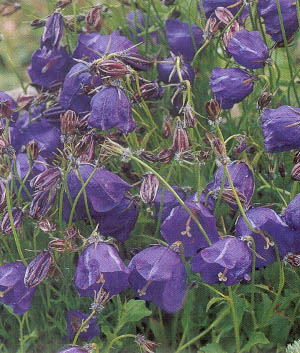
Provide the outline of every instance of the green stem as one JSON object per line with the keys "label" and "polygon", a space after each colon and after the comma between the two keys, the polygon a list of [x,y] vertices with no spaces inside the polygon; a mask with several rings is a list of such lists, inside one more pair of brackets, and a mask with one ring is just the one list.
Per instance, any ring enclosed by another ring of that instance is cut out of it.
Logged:
{"label": "green stem", "polygon": [[9,185],[10,184],[6,183],[6,198],[8,213],[11,226],[14,238],[18,253],[23,263],[27,266],[27,263],[22,252],[22,250],[20,244],[19,237],[14,224],[14,221],[12,213],[11,197],[10,194]]}
{"label": "green stem", "polygon": [[204,336],[220,323],[227,314],[228,314],[230,310],[231,309],[227,308],[220,313],[215,321],[213,321],[211,325],[206,329],[185,344],[181,346],[179,346],[175,353],[178,353],[182,351],[188,347],[192,344],[200,339]]}
{"label": "green stem", "polygon": [[91,313],[85,321],[83,321],[80,327],[76,333],[76,334],[72,343],[73,346],[77,344],[76,343],[81,332],[86,326],[86,325],[96,313],[96,311],[92,311]]}
{"label": "green stem", "polygon": [[240,340],[239,329],[238,318],[236,312],[234,303],[232,289],[230,285],[228,288],[230,300],[230,304],[233,321],[235,337],[236,345],[236,352],[239,353],[240,351]]}
{"label": "green stem", "polygon": [[108,346],[104,351],[103,353],[109,353],[114,343],[118,341],[119,340],[126,338],[134,338],[135,340],[136,336],[137,335],[129,334],[126,334],[119,336],[113,339]]}

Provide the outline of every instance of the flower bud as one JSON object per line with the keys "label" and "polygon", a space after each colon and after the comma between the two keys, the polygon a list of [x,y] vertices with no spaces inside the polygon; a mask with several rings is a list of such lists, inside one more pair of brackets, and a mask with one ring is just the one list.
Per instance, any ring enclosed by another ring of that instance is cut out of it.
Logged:
{"label": "flower bud", "polygon": [[63,8],[72,3],[72,0],[57,0],[56,3],[56,8]]}
{"label": "flower bud", "polygon": [[286,173],[285,166],[284,162],[280,162],[282,163],[279,163],[278,169],[280,174],[282,178],[285,178],[286,177]]}
{"label": "flower bud", "polygon": [[214,99],[212,99],[205,103],[205,109],[209,119],[212,121],[214,121],[219,117],[221,109],[219,103]]}
{"label": "flower bud", "polygon": [[[22,218],[23,214],[21,209],[16,207],[15,207],[11,209],[12,213],[12,214],[14,226],[16,230],[19,230],[22,226]],[[12,228],[9,217],[9,213],[7,212],[6,212],[3,218],[1,225],[1,231],[5,234],[11,234],[12,232]]]}
{"label": "flower bud", "polygon": [[49,190],[53,187],[57,185],[61,178],[61,173],[59,169],[60,168],[52,167],[54,168],[49,168],[44,171],[33,178],[31,179],[30,184],[31,188],[36,188],[39,192],[43,191],[47,191]]}
{"label": "flower bud", "polygon": [[293,160],[293,163],[296,164],[300,162],[300,151],[296,151],[298,152],[295,152]]}
{"label": "flower bud", "polygon": [[197,119],[195,115],[195,113],[193,109],[190,105],[187,105],[187,106],[183,108],[184,119],[185,123],[188,128],[192,128],[196,127],[197,123]]}
{"label": "flower bud", "polygon": [[173,148],[168,148],[170,149],[164,149],[162,150],[158,153],[157,158],[158,162],[167,164],[171,161],[175,154]]}
{"label": "flower bud", "polygon": [[180,120],[177,120],[173,137],[173,146],[172,146],[175,153],[180,153],[185,151],[189,149],[190,146],[189,143],[188,135],[187,134],[186,129],[184,129],[183,124]]}
{"label": "flower bud", "polygon": [[34,29],[40,28],[44,26],[45,26],[46,22],[45,20],[41,19],[35,19],[31,21],[30,24]]}
{"label": "flower bud", "polygon": [[12,105],[10,100],[0,100],[0,115],[4,118],[6,118],[10,119],[12,115],[13,111],[12,109]]}
{"label": "flower bud", "polygon": [[101,7],[99,6],[94,6],[88,13],[85,20],[86,22],[86,28],[88,33],[96,32],[100,32],[103,22],[104,19],[101,11]]}
{"label": "flower bud", "polygon": [[141,102],[141,99],[144,99],[145,101],[150,100],[156,100],[161,99],[165,91],[165,89],[160,86],[157,82],[148,82],[146,83],[141,85],[140,88],[140,95],[137,91],[134,97],[137,103]]}
{"label": "flower bud", "polygon": [[6,206],[6,189],[5,184],[0,178],[0,213]]}
{"label": "flower bud", "polygon": [[105,60],[98,62],[96,61],[93,65],[92,63],[91,71],[93,71],[103,79],[109,78],[112,77],[120,77],[124,76],[129,73],[129,71],[126,65],[120,61],[115,60],[111,59],[107,59],[109,60]]}
{"label": "flower bud", "polygon": [[149,172],[144,175],[144,177],[140,190],[140,196],[142,201],[147,204],[153,202],[156,196],[158,189],[159,185],[159,181],[155,175]]}
{"label": "flower bud", "polygon": [[67,249],[67,244],[68,244],[64,239],[54,238],[48,244],[48,248],[52,250],[56,250],[57,252],[62,253],[66,251]]}
{"label": "flower bud", "polygon": [[243,152],[246,148],[247,147],[246,140],[246,136],[242,135],[241,135],[236,138],[237,139],[237,143],[234,148],[233,151],[235,154],[239,154]]}
{"label": "flower bud", "polygon": [[139,155],[140,157],[148,162],[154,163],[152,162],[157,162],[157,157],[154,153],[145,151],[142,151]]}
{"label": "flower bud", "polygon": [[206,136],[208,139],[213,150],[217,157],[222,159],[226,158],[226,148],[224,144],[219,138],[215,137],[212,133],[208,132],[207,131]]}
{"label": "flower bud", "polygon": [[78,124],[78,118],[75,112],[71,110],[67,110],[64,114],[60,116],[61,124],[61,133],[64,135],[72,135],[74,131]]}
{"label": "flower bud", "polygon": [[42,231],[47,232],[54,232],[56,229],[56,225],[54,223],[47,219],[42,219],[38,224],[38,226]]}
{"label": "flower bud", "polygon": [[206,40],[211,40],[217,32],[219,29],[219,23],[217,19],[213,16],[212,16],[207,20],[204,32],[204,35],[203,35]]}
{"label": "flower bud", "polygon": [[291,178],[296,181],[300,181],[300,163],[298,162],[293,168],[291,172]]}
{"label": "flower bud", "polygon": [[258,99],[257,104],[257,108],[260,113],[264,110],[264,109],[269,107],[271,103],[273,95],[271,93],[264,91],[263,91]]}
{"label": "flower bud", "polygon": [[[229,206],[233,208],[237,208],[238,206],[238,204],[233,192],[234,191],[230,188],[224,188],[222,194],[222,200],[228,204],[229,204]],[[247,197],[242,193],[236,189],[236,192],[241,203],[244,207],[248,202]]]}
{"label": "flower bud", "polygon": [[47,51],[54,50],[58,50],[60,47],[62,39],[64,27],[64,23],[63,16],[58,12],[54,12],[49,16],[45,25],[44,31],[41,37],[40,44],[41,48],[42,48],[46,47]]}
{"label": "flower bud", "polygon": [[31,261],[26,269],[25,275],[24,278],[24,283],[27,288],[33,288],[35,287],[46,277],[53,260],[52,256],[48,250],[42,252],[38,255]]}
{"label": "flower bud", "polygon": [[57,189],[53,190],[55,191],[47,190],[49,191],[38,192],[34,197],[32,200],[30,207],[29,214],[32,218],[37,219],[39,219],[45,216],[50,210],[54,202],[57,193]]}
{"label": "flower bud", "polygon": [[164,118],[162,129],[162,136],[165,138],[167,138],[171,136],[172,134],[172,123],[173,117],[172,119],[171,115],[167,114]]}
{"label": "flower bud", "polygon": [[28,158],[31,161],[35,161],[37,158],[39,154],[38,144],[35,140],[31,140],[26,146],[26,150]]}
{"label": "flower bud", "polygon": [[0,15],[5,16],[9,16],[13,14],[19,10],[21,9],[21,5],[19,3],[15,2],[16,3],[12,3],[6,2],[0,9]]}

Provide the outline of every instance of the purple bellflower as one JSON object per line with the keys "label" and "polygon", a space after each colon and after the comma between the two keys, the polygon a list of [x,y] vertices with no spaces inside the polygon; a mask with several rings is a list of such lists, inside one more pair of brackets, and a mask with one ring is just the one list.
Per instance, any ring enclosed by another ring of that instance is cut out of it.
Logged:
{"label": "purple bellflower", "polygon": [[20,315],[25,313],[29,308],[35,292],[35,288],[27,288],[24,283],[24,277],[26,269],[24,264],[20,262],[15,262],[0,266],[0,302],[10,306],[14,311],[14,313]]}
{"label": "purple bellflower", "polygon": [[111,236],[115,238],[119,241],[123,242],[127,240],[136,223],[138,217],[139,211],[138,205],[126,197],[120,201],[121,202],[117,206],[107,212],[91,212],[92,216],[99,226],[99,230],[102,235],[107,236]]}
{"label": "purple bellflower", "polygon": [[269,51],[267,46],[262,39],[259,31],[252,31],[242,30],[237,33],[234,36],[229,42],[226,49],[233,57],[236,62],[245,67],[249,69],[254,69],[263,68],[266,62],[269,57]]}
{"label": "purple bellflower", "polygon": [[[184,250],[184,256],[187,257],[195,255],[198,250],[207,246],[207,242],[204,236],[198,226],[187,211],[182,206],[178,206],[173,208],[169,215],[162,224],[160,230],[163,237],[170,245],[178,240],[182,243]],[[185,204],[197,218],[200,223],[207,234],[212,243],[216,242],[219,238],[216,226],[216,219],[213,215],[203,204],[189,201],[188,200]]]}
{"label": "purple bellflower", "polygon": [[[231,11],[233,15],[235,15],[241,7],[243,3],[241,2],[243,1],[231,0],[202,0],[202,3],[204,11],[206,18],[208,18],[213,14],[217,7],[224,7]],[[242,14],[243,17],[248,14],[248,12],[245,8]],[[198,10],[201,11],[201,8],[199,0],[198,3]]]}
{"label": "purple bellflower", "polygon": [[[118,206],[131,186],[125,182],[118,176],[111,172],[100,167],[94,174],[85,188],[89,209],[91,213],[96,212],[100,213],[103,212],[107,212]],[[80,180],[79,172],[84,183],[94,171],[95,167],[89,164],[80,164],[77,169],[71,170],[67,177],[67,183],[72,201],[73,202],[83,186]],[[75,209],[79,219],[84,219],[87,215],[85,206],[83,192],[79,198],[78,202]],[[66,193],[64,196],[64,217],[67,221],[69,217],[71,209]]]}
{"label": "purple bellflower", "polygon": [[253,83],[254,80],[252,76],[246,72],[238,68],[227,68],[223,69],[215,66],[211,73],[210,82],[210,86],[215,97],[223,109],[228,109],[232,108],[235,103],[239,103],[251,93],[253,89],[254,84]]}
{"label": "purple bellflower", "polygon": [[50,51],[54,49],[58,50],[60,48],[63,34],[64,26],[63,16],[58,12],[54,12],[49,16],[45,25],[44,31],[42,36],[41,37],[40,42],[40,46],[41,48],[45,47],[48,51]]}
{"label": "purple bellflower", "polygon": [[253,233],[249,228],[243,217],[241,215],[239,218],[236,225],[236,231],[237,237],[248,241],[249,247],[251,247],[251,240],[247,237],[251,236],[254,240],[255,244],[256,262],[256,267],[260,268],[276,261],[275,244],[277,245],[281,259],[290,251],[291,251],[295,243],[297,236],[299,237],[295,231],[291,230],[285,222],[271,209],[260,207],[250,209],[245,213],[252,227],[260,231],[259,233]]}
{"label": "purple bellflower", "polygon": [[[68,334],[67,339],[71,341],[73,340],[77,332],[81,326],[84,321],[89,317],[89,314],[85,314],[77,310],[72,310],[66,313],[67,326],[67,330]],[[99,336],[100,332],[98,320],[96,316],[93,316],[89,321],[86,326],[79,335],[79,338],[83,341],[88,341],[95,337]],[[86,352],[81,350],[73,352]],[[71,352],[73,351],[66,350],[66,352]]]}
{"label": "purple bellflower", "polygon": [[247,246],[246,242],[243,241],[234,237],[229,236],[221,239],[215,243],[203,250],[191,260],[191,267],[193,272],[199,272],[203,280],[207,283],[212,284],[222,282],[226,285],[232,285],[239,282],[243,279],[250,280],[249,272],[251,271],[252,261],[251,253]]}
{"label": "purple bellflower", "polygon": [[93,86],[92,81],[93,83],[92,75],[88,72],[81,72],[87,68],[85,64],[81,63],[76,63],[67,74],[64,81],[63,85],[62,90],[59,97],[59,103],[63,108],[72,110],[77,113],[86,112],[90,111],[90,96],[86,95],[84,91],[84,86]]}
{"label": "purple bellflower", "polygon": [[[254,193],[255,185],[254,175],[249,167],[245,162],[241,161],[235,161],[228,164],[227,166],[234,186],[241,202],[245,207],[249,207],[252,198]],[[215,177],[213,181],[207,185],[206,190],[212,193],[212,197],[216,199],[218,198],[218,194],[221,188],[222,184],[223,176],[225,172],[223,165],[216,171]],[[238,206],[227,177],[226,175],[223,191],[222,200],[235,210]]]}
{"label": "purple bellflower", "polygon": [[180,83],[180,79],[177,70],[176,65],[176,61],[180,59],[180,72],[183,80],[188,80],[192,83],[194,80],[195,76],[193,68],[187,63],[186,64],[182,57],[175,57],[177,56],[172,55],[163,61],[158,64],[158,70],[159,74],[158,76],[158,80],[162,81],[167,84],[172,83]]}
{"label": "purple bellflower", "polygon": [[268,153],[280,152],[285,151],[291,150],[300,146],[300,141],[299,137],[300,133],[300,108],[284,105],[276,109],[265,109],[263,113],[262,120],[262,129],[264,141],[265,148]]}
{"label": "purple bellflower", "polygon": [[196,52],[195,50],[199,49],[202,45],[204,41],[203,38],[203,31],[198,27],[192,24],[190,28],[189,23],[185,23],[177,19],[168,19],[166,22],[166,37],[170,48],[173,53],[178,56],[182,55],[188,62],[192,61]]}
{"label": "purple bellflower", "polygon": [[66,348],[58,352],[59,353],[88,353],[88,351],[82,347],[78,346],[71,346],[73,347]]}
{"label": "purple bellflower", "polygon": [[129,287],[128,279],[129,271],[121,259],[117,251],[113,246],[101,241],[96,242],[87,246],[81,254],[75,272],[75,284],[80,296],[94,296],[101,288],[105,289],[109,294],[111,296],[118,294]]}
{"label": "purple bellflower", "polygon": [[0,91],[0,117],[8,118],[12,118],[12,122],[10,122],[10,125],[17,120],[18,116],[18,114],[17,112],[13,112],[17,107],[17,105],[13,98],[4,92],[2,91]]}
{"label": "purple bellflower", "polygon": [[152,301],[160,308],[168,312],[173,313],[181,309],[184,299],[186,291],[186,273],[185,268],[178,254],[170,248],[162,246],[154,246],[145,249],[134,256],[128,266],[130,270],[129,281],[133,286],[136,294],[139,298],[148,301]]}
{"label": "purple bellflower", "polygon": [[41,49],[37,49],[33,54],[31,60],[31,64],[28,68],[28,73],[30,77],[32,83],[40,86],[47,89],[51,87],[52,85],[63,82],[65,76],[69,70],[71,65],[71,59],[66,50],[62,46],[60,49],[47,51],[46,46]]}
{"label": "purple bellflower", "polygon": [[135,129],[136,125],[132,118],[132,113],[131,104],[128,98],[122,89],[112,86],[107,86],[102,88],[99,92],[95,94],[91,101],[91,114],[88,119],[89,126],[93,128],[98,128],[104,130],[110,129],[116,127],[123,133],[127,133],[132,131]]}
{"label": "purple bellflower", "polygon": [[122,60],[127,64],[131,65],[135,68],[141,70],[147,70],[149,67],[149,62],[139,54],[137,49],[132,42],[125,37],[120,35],[118,31],[114,31],[111,35],[106,35],[98,33],[83,33],[79,34],[78,38],[78,42],[76,47],[73,53],[73,58],[80,59],[84,59],[90,61],[98,59],[103,55],[113,53],[118,53],[122,52]]}
{"label": "purple bellflower", "polygon": [[[284,216],[284,220],[291,228],[296,230],[300,230],[300,194],[297,194],[293,200],[288,204],[285,210]],[[300,237],[299,240],[300,242]]]}
{"label": "purple bellflower", "polygon": [[[273,41],[278,42],[282,42],[283,38],[281,30],[280,21],[277,6],[277,0],[259,0],[257,4],[257,8],[259,15],[263,18],[266,30],[266,31],[271,37]],[[296,1],[294,0],[279,0],[280,7],[282,15],[283,23],[286,35],[288,39],[298,30],[299,26],[297,14]]]}

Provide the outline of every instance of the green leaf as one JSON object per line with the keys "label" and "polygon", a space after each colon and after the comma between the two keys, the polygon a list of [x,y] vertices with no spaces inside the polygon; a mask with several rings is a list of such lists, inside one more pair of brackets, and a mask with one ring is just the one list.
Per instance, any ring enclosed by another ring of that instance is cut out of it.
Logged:
{"label": "green leaf", "polygon": [[199,353],[226,353],[219,344],[214,343],[210,343],[200,349]]}
{"label": "green leaf", "polygon": [[143,300],[137,300],[131,299],[131,300],[127,302],[124,306],[124,311],[122,315],[122,319],[121,319],[123,323],[134,322],[136,322],[147,316],[149,316],[153,313],[145,306],[145,301]]}
{"label": "green leaf", "polygon": [[257,316],[257,320],[260,325],[262,325],[266,324],[265,319],[266,316],[272,304],[272,302],[268,295],[264,293],[261,294],[262,299],[260,303],[255,307],[255,311]]}
{"label": "green leaf", "polygon": [[260,332],[253,332],[249,334],[248,342],[242,349],[240,353],[245,352],[249,352],[252,347],[258,344],[268,344],[269,342],[269,340],[265,337],[264,333]]}
{"label": "green leaf", "polygon": [[273,316],[271,327],[271,332],[269,337],[272,342],[272,343],[276,344],[277,343],[285,344],[287,340],[289,332],[291,327],[290,322],[286,316],[282,315],[278,315],[274,317]]}

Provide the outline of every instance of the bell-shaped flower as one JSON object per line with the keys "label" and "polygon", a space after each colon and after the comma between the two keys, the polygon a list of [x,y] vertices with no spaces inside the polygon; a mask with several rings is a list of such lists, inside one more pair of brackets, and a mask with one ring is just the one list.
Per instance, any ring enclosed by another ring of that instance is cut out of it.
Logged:
{"label": "bell-shaped flower", "polygon": [[45,25],[44,31],[41,37],[40,42],[40,47],[42,48],[44,47],[49,51],[53,49],[57,49],[56,50],[60,48],[63,34],[64,27],[64,23],[63,16],[58,12],[53,12],[48,18]]}
{"label": "bell-shaped flower", "polygon": [[28,73],[30,77],[32,83],[47,89],[53,85],[58,83],[62,83],[66,75],[70,68],[71,64],[71,59],[69,55],[66,50],[62,46],[60,49],[47,51],[46,46],[41,49],[37,49],[33,54],[31,60],[31,64],[28,68]]}
{"label": "bell-shaped flower", "polygon": [[176,63],[179,61],[179,70],[182,80],[188,80],[192,83],[194,80],[195,76],[193,68],[189,64],[185,62],[183,58],[172,55],[159,63],[158,68],[159,75],[158,76],[158,80],[162,81],[167,84],[172,83],[181,83],[180,78],[178,72]]}
{"label": "bell-shaped flower", "polygon": [[186,277],[187,277],[184,265],[181,260],[180,256],[170,248],[162,246],[155,246],[145,249],[134,256],[128,266],[130,270],[129,281],[132,285],[138,298],[148,301],[152,301],[160,308],[168,312],[173,313],[181,309],[185,297],[186,289]]}
{"label": "bell-shaped flower", "polygon": [[203,31],[198,27],[194,24],[190,25],[177,19],[168,19],[166,22],[166,36],[170,49],[174,54],[178,56],[182,55],[190,63],[193,59],[197,49],[201,47],[204,41],[203,36]]}
{"label": "bell-shaped flower", "polygon": [[[263,19],[264,24],[267,32],[271,37],[273,41],[277,42],[281,42],[283,39],[280,23],[280,18],[278,12],[277,4],[277,0],[259,0],[257,4],[257,9],[259,14]],[[279,0],[280,8],[284,27],[286,36],[288,39],[293,36],[296,31],[298,30],[299,26],[297,13],[296,0]]]}
{"label": "bell-shaped flower", "polygon": [[129,287],[128,278],[129,274],[129,270],[123,262],[114,246],[101,241],[96,242],[89,245],[84,249],[79,258],[75,272],[75,285],[80,296],[90,296],[94,297],[97,292],[102,288],[106,290],[109,294],[111,296],[118,294]]}
{"label": "bell-shaped flower", "polygon": [[128,98],[122,89],[112,86],[103,87],[99,92],[95,94],[91,101],[91,114],[88,119],[88,123],[90,127],[94,128],[98,128],[104,130],[110,129],[116,127],[123,133],[127,133],[132,131],[135,129],[136,125],[132,118],[132,113],[131,104]]}
{"label": "bell-shaped flower", "polygon": [[[195,255],[198,250],[207,246],[207,241],[199,227],[188,212],[184,208],[183,206],[178,206],[173,208],[169,216],[164,221],[161,226],[160,230],[163,237],[170,245],[177,241],[182,243],[184,250],[184,256],[187,257]],[[186,200],[185,204],[196,217],[212,243],[216,242],[219,238],[216,226],[216,219],[214,216],[203,204]]]}
{"label": "bell-shaped flower", "polygon": [[254,78],[246,72],[238,68],[225,68],[215,67],[211,73],[210,82],[210,86],[212,90],[213,94],[223,109],[228,109],[232,108],[234,104],[241,102],[245,98],[253,91],[254,82]]}
{"label": "bell-shaped flower", "polygon": [[[68,334],[67,339],[71,341],[73,340],[77,332],[81,326],[84,321],[89,317],[89,314],[85,314],[77,310],[72,310],[66,313],[67,326],[67,330]],[[82,341],[88,341],[95,337],[99,336],[100,332],[98,320],[96,316],[93,316],[88,322],[83,330],[80,332],[79,337]],[[75,351],[65,350],[62,352],[75,353],[86,352],[80,349]]]}
{"label": "bell-shaped flower", "polygon": [[293,200],[288,204],[285,210],[283,219],[288,225],[291,228],[299,231],[300,229],[300,194],[297,194]]}
{"label": "bell-shaped flower", "polygon": [[13,262],[0,266],[0,302],[10,306],[14,311],[14,313],[20,315],[25,313],[29,308],[35,292],[35,288],[27,288],[24,283],[24,277],[26,269],[25,265],[20,262]]}
{"label": "bell-shaped flower", "polygon": [[[95,166],[88,164],[79,164],[78,169],[72,169],[66,178],[70,196],[73,202],[82,188],[83,185],[91,175],[94,172],[92,177],[85,188],[89,209],[92,212],[107,212],[118,206],[131,186],[125,182],[117,175],[103,168],[100,168],[95,171]],[[80,220],[86,218],[87,214],[85,205],[83,191],[79,198],[75,210]],[[64,195],[64,202],[63,215],[66,220],[70,217],[71,208],[66,192]],[[82,177],[83,183],[81,183],[80,176]]]}
{"label": "bell-shaped flower", "polygon": [[266,62],[269,57],[269,51],[267,46],[261,37],[261,36],[259,31],[252,31],[242,30],[237,33],[234,36],[229,42],[226,49],[233,57],[235,61],[246,68],[250,69],[254,69],[263,68]]}
{"label": "bell-shaped flower", "polygon": [[236,231],[237,237],[248,241],[249,247],[251,247],[251,241],[250,236],[254,239],[255,245],[256,267],[260,268],[276,261],[275,243],[278,248],[280,259],[282,259],[288,252],[292,250],[296,240],[299,236],[296,231],[290,229],[286,223],[271,209],[260,207],[250,209],[245,213],[252,227],[260,232],[254,233],[249,228],[246,222],[242,216],[239,217],[236,226]]}
{"label": "bell-shaped flower", "polygon": [[199,272],[203,281],[210,284],[218,283],[222,282],[226,285],[232,285],[239,282],[243,279],[250,280],[249,272],[251,271],[252,261],[251,253],[245,242],[237,238],[228,236],[221,239],[215,243],[203,250],[191,260],[191,267],[193,272]]}
{"label": "bell-shaped flower", "polygon": [[[218,7],[224,7],[231,11],[234,15],[236,14],[243,4],[242,1],[232,0],[201,0],[202,2],[203,7],[205,15],[208,18],[212,15],[217,8]],[[200,0],[198,0],[198,9],[201,13],[201,9]],[[247,8],[246,10],[245,8],[242,14],[244,16],[248,14]]]}
{"label": "bell-shaped flower", "polygon": [[[255,185],[254,175],[249,167],[245,162],[241,161],[233,161],[235,162],[228,163],[227,167],[232,181],[240,201],[243,206],[249,207],[252,198],[254,193]],[[217,171],[215,175],[214,180],[206,186],[206,191],[208,191],[208,195],[211,195],[213,199],[217,199],[219,194],[221,191],[222,182],[225,171],[222,165]],[[226,174],[222,196],[222,200],[234,209],[238,209],[238,205],[234,194],[231,188],[227,175]]]}
{"label": "bell-shaped flower", "polygon": [[268,153],[280,152],[285,151],[291,150],[300,146],[300,141],[299,137],[300,131],[300,108],[295,107],[291,106],[284,105],[274,109],[265,109],[263,113],[262,120],[262,129],[264,141],[265,148]]}

